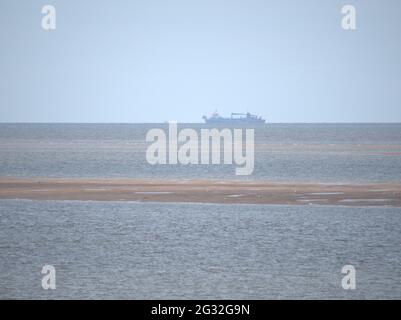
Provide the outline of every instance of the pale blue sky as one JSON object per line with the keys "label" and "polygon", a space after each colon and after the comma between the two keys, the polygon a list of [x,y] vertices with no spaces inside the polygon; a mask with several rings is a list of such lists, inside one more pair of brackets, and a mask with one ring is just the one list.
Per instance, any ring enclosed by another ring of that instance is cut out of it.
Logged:
{"label": "pale blue sky", "polygon": [[[326,0],[144,0],[140,1],[0,0],[0,122],[161,122],[167,120],[176,120],[180,122],[199,122],[203,114],[209,114],[217,108],[221,114],[227,115],[231,112],[249,111],[263,116],[272,122],[401,122],[401,0]],[[48,33],[41,28],[41,7],[46,4],[54,4],[57,11],[57,30]],[[344,31],[341,27],[341,6],[350,3],[357,8],[357,31]]]}

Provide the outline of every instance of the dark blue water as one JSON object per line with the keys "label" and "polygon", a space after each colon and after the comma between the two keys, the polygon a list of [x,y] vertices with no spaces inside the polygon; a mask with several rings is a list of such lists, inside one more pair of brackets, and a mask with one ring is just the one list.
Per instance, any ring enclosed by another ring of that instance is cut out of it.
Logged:
{"label": "dark blue water", "polygon": [[[235,176],[235,165],[149,165],[146,160],[146,150],[150,143],[144,142],[148,129],[160,127],[167,131],[167,125],[153,124],[29,124],[0,124],[0,176],[37,177],[86,177],[177,178],[187,179],[198,178],[270,180],[283,181],[344,182],[397,182],[401,180],[401,124],[270,124],[255,128],[255,168],[252,175],[244,177]],[[199,131],[203,126],[199,124],[183,124],[178,128],[193,128]]]}

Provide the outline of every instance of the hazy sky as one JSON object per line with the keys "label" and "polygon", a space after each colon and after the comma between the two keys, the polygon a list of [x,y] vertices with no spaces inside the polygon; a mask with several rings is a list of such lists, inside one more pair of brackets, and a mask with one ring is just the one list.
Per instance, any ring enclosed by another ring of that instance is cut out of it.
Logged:
{"label": "hazy sky", "polygon": [[[159,122],[169,120],[184,122],[196,122],[216,109],[224,115],[234,112],[249,111],[263,116],[271,122],[401,122],[401,1],[397,0],[274,0],[143,0],[139,1],[37,0],[0,0],[0,122]],[[346,4],[355,5],[357,12],[357,31],[344,31],[341,27],[341,7]],[[41,26],[41,9],[46,3],[56,6],[57,22],[55,31],[44,31]]]}

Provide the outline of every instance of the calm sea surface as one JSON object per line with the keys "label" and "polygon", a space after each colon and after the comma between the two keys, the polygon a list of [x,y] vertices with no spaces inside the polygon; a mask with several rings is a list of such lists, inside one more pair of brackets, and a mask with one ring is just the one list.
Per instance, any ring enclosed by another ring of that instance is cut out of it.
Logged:
{"label": "calm sea surface", "polygon": [[[393,208],[349,208],[341,207],[234,205],[176,204],[110,202],[90,202],[2,200],[0,204],[1,215],[0,232],[0,298],[131,298],[135,299],[158,298],[226,298],[241,299],[290,298],[401,298],[401,211]],[[41,267],[50,263],[56,268],[57,290],[41,290]],[[344,291],[341,286],[341,267],[350,263],[356,268],[357,289]]]}
{"label": "calm sea surface", "polygon": [[[158,298],[162,299],[187,298],[263,299],[270,298],[350,298],[401,298],[401,208],[370,207],[233,205],[115,202],[0,200],[0,298],[131,298],[135,299]],[[193,178],[239,179],[234,173],[235,166],[150,166],[145,161],[146,130],[164,125],[52,125],[0,124],[0,176],[25,177],[119,177],[188,179]],[[255,170],[253,175],[244,179],[329,182],[401,182],[401,125],[323,125],[267,125],[256,129]],[[41,287],[41,267],[48,263],[56,268],[57,289],[44,291]],[[341,286],[341,268],[349,263],[356,268],[357,289],[344,291]],[[183,125],[198,129],[201,125]]]}
{"label": "calm sea surface", "polygon": [[[146,149],[150,144],[145,141],[147,131],[152,128],[162,128],[168,131],[168,125],[153,124],[123,124],[119,125],[95,124],[0,124],[0,176],[37,177],[117,177],[189,179],[193,178],[250,179],[285,181],[347,182],[397,182],[401,180],[401,124],[306,124],[302,125],[270,124],[255,128],[255,168],[252,176],[240,177],[235,175],[235,165],[162,165],[150,166],[146,160]],[[205,125],[195,124],[183,124],[178,128],[193,128],[199,131]]]}

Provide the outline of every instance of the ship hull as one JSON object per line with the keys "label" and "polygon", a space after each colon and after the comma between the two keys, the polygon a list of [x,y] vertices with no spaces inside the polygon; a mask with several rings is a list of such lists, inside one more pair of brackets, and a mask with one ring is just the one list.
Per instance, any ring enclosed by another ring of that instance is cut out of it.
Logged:
{"label": "ship hull", "polygon": [[266,120],[262,119],[254,120],[240,119],[206,119],[205,122],[207,124],[264,124]]}

